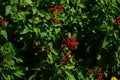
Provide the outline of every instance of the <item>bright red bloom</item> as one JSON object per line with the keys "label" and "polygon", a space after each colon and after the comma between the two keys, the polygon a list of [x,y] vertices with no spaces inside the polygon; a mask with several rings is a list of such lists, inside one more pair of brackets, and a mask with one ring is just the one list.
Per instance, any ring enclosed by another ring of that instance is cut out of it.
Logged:
{"label": "bright red bloom", "polygon": [[56,19],[55,22],[58,24],[60,24],[60,20]]}
{"label": "bright red bloom", "polygon": [[117,23],[119,27],[120,25],[120,17],[119,15],[116,19],[116,23]]}
{"label": "bright red bloom", "polygon": [[57,6],[57,8],[60,12],[64,7],[62,5],[58,5],[60,6]]}
{"label": "bright red bloom", "polygon": [[76,46],[76,40],[72,40],[71,42],[71,46],[74,47]]}
{"label": "bright red bloom", "polygon": [[53,11],[54,9],[55,8],[51,7],[47,9],[50,11]]}
{"label": "bright red bloom", "polygon": [[0,20],[0,23],[3,27],[5,25],[5,21],[4,20]]}
{"label": "bright red bloom", "polygon": [[61,6],[57,6],[57,11],[56,9],[55,15],[60,13],[63,9],[63,6],[59,5]]}

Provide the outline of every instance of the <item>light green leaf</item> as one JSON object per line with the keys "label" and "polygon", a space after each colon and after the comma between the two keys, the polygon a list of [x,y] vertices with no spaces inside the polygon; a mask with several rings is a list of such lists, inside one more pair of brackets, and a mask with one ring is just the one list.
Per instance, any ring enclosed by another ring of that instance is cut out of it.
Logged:
{"label": "light green leaf", "polygon": [[69,70],[69,72],[67,71],[64,72],[67,74],[67,80],[77,80],[75,78]]}
{"label": "light green leaf", "polygon": [[45,32],[41,32],[41,36],[42,38],[47,36],[47,33]]}
{"label": "light green leaf", "polygon": [[32,1],[30,0],[25,0],[25,3],[29,5],[32,5]]}
{"label": "light green leaf", "polygon": [[23,31],[20,32],[20,34],[25,34],[29,32],[31,30],[26,26]]}
{"label": "light green leaf", "polygon": [[103,6],[104,4],[104,0],[100,0],[100,2]]}
{"label": "light green leaf", "polygon": [[60,32],[62,30],[60,28],[56,28],[55,31],[56,34]]}
{"label": "light green leaf", "polygon": [[6,30],[1,30],[1,35],[7,40],[8,40],[8,36]]}
{"label": "light green leaf", "polygon": [[53,63],[53,57],[51,53],[48,54],[47,62],[51,64]]}
{"label": "light green leaf", "polygon": [[5,7],[5,15],[7,16],[11,11],[11,5],[9,5]]}
{"label": "light green leaf", "polygon": [[37,13],[37,8],[33,7],[32,9],[33,13],[33,15]]}
{"label": "light green leaf", "polygon": [[76,66],[72,65],[69,65],[65,67],[68,69],[72,69]]}
{"label": "light green leaf", "polygon": [[22,62],[23,62],[22,58],[13,57],[16,61],[17,63]]}
{"label": "light green leaf", "polygon": [[3,76],[5,80],[11,80],[10,75],[7,75],[6,77],[6,75],[2,73],[2,77]]}
{"label": "light green leaf", "polygon": [[53,54],[58,55],[57,51],[52,48],[50,49]]}
{"label": "light green leaf", "polygon": [[101,55],[98,55],[97,58],[97,60],[100,60],[101,59]]}
{"label": "light green leaf", "polygon": [[20,77],[24,75],[22,71],[18,70],[14,73],[17,77]]}

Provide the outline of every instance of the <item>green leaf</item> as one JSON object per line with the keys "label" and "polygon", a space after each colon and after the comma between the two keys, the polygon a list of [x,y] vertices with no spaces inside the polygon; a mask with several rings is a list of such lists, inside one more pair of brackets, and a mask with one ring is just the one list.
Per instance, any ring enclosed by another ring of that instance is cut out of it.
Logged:
{"label": "green leaf", "polygon": [[8,36],[6,30],[1,30],[1,35],[7,40],[8,40]]}
{"label": "green leaf", "polygon": [[5,80],[11,80],[10,75],[7,75],[6,77],[6,75],[2,73],[2,77],[3,76]]}
{"label": "green leaf", "polygon": [[22,77],[24,75],[22,71],[23,70],[17,70],[14,74],[18,77]]}
{"label": "green leaf", "polygon": [[32,1],[30,0],[26,0],[24,1],[27,5],[31,5],[32,7]]}
{"label": "green leaf", "polygon": [[76,80],[72,73],[69,71],[65,71],[65,72],[67,75],[67,80]]}
{"label": "green leaf", "polygon": [[36,78],[37,72],[34,73],[34,74],[30,76],[28,80],[34,80],[35,76]]}
{"label": "green leaf", "polygon": [[37,13],[37,8],[33,7],[32,9],[33,13],[33,15]]}
{"label": "green leaf", "polygon": [[80,80],[84,80],[84,77],[81,71],[79,71],[78,74],[78,76]]}
{"label": "green leaf", "polygon": [[117,1],[120,5],[120,0],[118,0]]}
{"label": "green leaf", "polygon": [[53,63],[53,57],[51,53],[48,54],[47,62],[51,64]]}
{"label": "green leaf", "polygon": [[25,34],[31,31],[30,30],[26,25],[24,29],[24,30],[19,33],[21,34]]}
{"label": "green leaf", "polygon": [[103,6],[104,4],[104,0],[100,0],[100,2]]}
{"label": "green leaf", "polygon": [[69,4],[69,2],[71,1],[67,0],[67,4]]}
{"label": "green leaf", "polygon": [[74,68],[76,66],[73,65],[69,65],[65,67],[68,69],[69,69],[69,70]]}
{"label": "green leaf", "polygon": [[42,38],[47,36],[47,33],[45,32],[41,32],[41,36]]}
{"label": "green leaf", "polygon": [[56,28],[55,31],[56,34],[60,32],[62,30],[60,28]]}
{"label": "green leaf", "polygon": [[34,20],[34,23],[37,24],[42,21],[40,19],[39,16],[38,18],[37,16]]}
{"label": "green leaf", "polygon": [[22,58],[13,57],[16,61],[17,63],[22,62],[23,62]]}
{"label": "green leaf", "polygon": [[58,55],[58,52],[52,48],[50,49],[53,54]]}
{"label": "green leaf", "polygon": [[11,11],[11,5],[9,5],[5,7],[5,16],[7,16]]}
{"label": "green leaf", "polygon": [[39,32],[40,34],[40,29],[36,27],[34,27],[33,30],[36,34],[38,37]]}
{"label": "green leaf", "polygon": [[97,55],[97,60],[100,60],[101,59],[101,55]]}
{"label": "green leaf", "polygon": [[106,39],[106,37],[105,37],[103,42],[101,48],[105,48],[109,43]]}

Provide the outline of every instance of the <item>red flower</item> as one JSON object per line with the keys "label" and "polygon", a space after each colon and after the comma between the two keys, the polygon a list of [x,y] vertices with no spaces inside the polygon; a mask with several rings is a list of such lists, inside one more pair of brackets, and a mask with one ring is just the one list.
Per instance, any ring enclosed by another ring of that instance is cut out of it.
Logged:
{"label": "red flower", "polygon": [[116,19],[116,23],[117,23],[119,27],[120,25],[120,17],[119,15]]}
{"label": "red flower", "polygon": [[57,6],[57,11],[56,9],[55,15],[60,13],[63,9],[63,6]]}
{"label": "red flower", "polygon": [[101,72],[98,76],[97,80],[102,80],[104,74],[102,73]]}
{"label": "red flower", "polygon": [[62,11],[63,7],[62,5],[58,6],[57,5],[57,9],[60,11]]}
{"label": "red flower", "polygon": [[69,38],[67,41],[67,45],[70,46],[71,42],[71,40]]}
{"label": "red flower", "polygon": [[74,47],[76,46],[76,40],[72,40],[71,42],[71,46]]}
{"label": "red flower", "polygon": [[0,23],[3,27],[5,25],[5,21],[4,20],[0,20]]}
{"label": "red flower", "polygon": [[60,22],[60,20],[56,19],[55,21],[58,25]]}
{"label": "red flower", "polygon": [[50,11],[53,11],[54,9],[55,8],[51,7],[47,9]]}
{"label": "red flower", "polygon": [[88,69],[88,72],[89,74],[93,74],[94,72],[92,69]]}
{"label": "red flower", "polygon": [[69,60],[74,57],[72,56],[71,56],[68,52],[65,56],[67,60]]}

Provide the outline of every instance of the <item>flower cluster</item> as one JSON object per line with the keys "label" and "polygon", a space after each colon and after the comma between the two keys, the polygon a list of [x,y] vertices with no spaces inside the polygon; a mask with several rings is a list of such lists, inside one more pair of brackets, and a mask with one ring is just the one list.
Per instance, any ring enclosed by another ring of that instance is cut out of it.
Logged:
{"label": "flower cluster", "polygon": [[59,63],[60,66],[65,65],[70,61],[71,58],[72,60],[73,56],[72,57],[70,53],[66,53],[68,54],[65,54],[64,58],[63,56]]}
{"label": "flower cluster", "polygon": [[88,70],[89,75],[90,74],[94,74],[96,79],[99,80],[103,80],[104,72],[102,72],[102,68],[98,68],[98,69],[99,70],[95,71],[91,69]]}
{"label": "flower cluster", "polygon": [[64,48],[67,47],[71,50],[74,50],[77,44],[77,42],[74,38],[74,36],[68,36],[68,38],[66,40],[63,36],[62,40],[63,46],[62,44],[62,49],[64,52]]}
{"label": "flower cluster", "polygon": [[54,7],[49,7],[48,10],[50,11],[54,11],[55,9],[55,11],[51,17],[51,20],[55,21],[57,24],[60,24],[60,20],[55,18],[56,15],[58,14],[62,11],[64,7],[61,5],[57,6],[56,5],[54,9]]}
{"label": "flower cluster", "polygon": [[5,21],[4,20],[0,20],[0,25],[4,26],[5,25]]}

